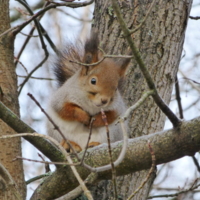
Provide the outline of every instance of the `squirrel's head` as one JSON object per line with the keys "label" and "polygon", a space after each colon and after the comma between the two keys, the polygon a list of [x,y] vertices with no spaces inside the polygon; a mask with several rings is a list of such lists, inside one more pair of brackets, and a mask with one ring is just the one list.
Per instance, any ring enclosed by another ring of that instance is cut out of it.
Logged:
{"label": "squirrel's head", "polygon": [[[128,67],[129,61],[130,63],[130,58],[122,58],[117,61],[106,57],[103,61],[96,65],[82,66],[79,79],[82,88],[87,94],[89,100],[93,105],[97,107],[104,108],[108,106],[113,102],[116,97],[116,93],[118,93],[118,85],[120,81],[123,77]],[[98,47],[98,42],[97,35],[95,34],[85,43],[85,53],[83,57],[83,63],[89,64],[93,64],[103,59],[99,52]]]}

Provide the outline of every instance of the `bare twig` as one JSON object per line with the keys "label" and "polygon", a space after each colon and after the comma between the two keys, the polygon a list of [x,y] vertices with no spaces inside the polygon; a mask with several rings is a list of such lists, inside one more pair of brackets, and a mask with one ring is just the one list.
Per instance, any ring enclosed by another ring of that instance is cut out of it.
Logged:
{"label": "bare twig", "polygon": [[[93,200],[93,198],[90,191],[88,190],[84,182],[81,178],[75,167],[76,166],[71,166],[71,168],[79,183],[81,187],[84,192],[84,193],[88,199],[89,200]],[[70,156],[68,156],[68,159],[67,157],[69,163],[72,164],[73,164],[73,161],[72,161]]]}
{"label": "bare twig", "polygon": [[[43,38],[41,30],[41,26],[37,18],[35,18],[34,21],[38,31],[40,40],[41,42],[42,47],[44,50],[46,57],[48,54],[48,52],[46,48],[46,45]],[[34,14],[33,12],[27,3],[26,1],[20,0],[16,0],[19,2],[25,7],[32,17]]]}
{"label": "bare twig", "polygon": [[155,102],[163,112],[169,119],[175,128],[176,127],[180,126],[181,121],[171,110],[165,103],[159,95],[153,80],[146,66],[143,61],[139,52],[132,38],[129,30],[122,16],[118,3],[119,2],[115,0],[111,0],[113,8],[117,16],[118,20],[119,23],[129,44],[133,54],[139,66],[142,73],[145,78],[147,83],[150,90],[154,90],[155,91],[153,95],[152,93],[152,96]]}
{"label": "bare twig", "polygon": [[151,146],[149,140],[148,143],[148,147],[151,154],[152,160],[152,164],[151,169],[150,169],[148,174],[145,179],[137,189],[129,196],[127,200],[131,200],[139,190],[141,190],[147,182],[151,175],[154,171],[156,168],[156,160],[154,152]]}
{"label": "bare twig", "polygon": [[83,156],[81,160],[81,165],[84,161],[84,160],[87,150],[89,142],[91,138],[92,132],[92,127],[93,123],[95,120],[96,119],[92,117],[90,122],[89,129],[89,134],[88,139],[85,150],[84,149],[84,153]]}
{"label": "bare twig", "polygon": [[[49,55],[48,50],[47,52],[46,44],[45,44],[41,30],[42,29],[40,24],[39,23],[39,22],[35,17],[34,21],[38,31],[40,40],[41,42],[42,47],[45,53],[45,58],[40,62],[38,66],[34,68],[35,69],[31,71],[31,72],[26,78],[21,85],[19,92],[20,95],[21,92],[23,87],[28,80],[31,75],[40,67],[43,65],[43,64],[47,59]],[[18,1],[27,9],[29,13],[33,16],[34,14],[27,3],[25,2],[27,1],[17,0]]]}
{"label": "bare twig", "polygon": [[114,199],[117,199],[117,185],[116,176],[116,172],[115,167],[113,161],[112,154],[110,138],[108,125],[107,118],[103,109],[101,109],[102,119],[104,122],[106,128],[107,140],[108,144],[108,148],[110,159],[110,161],[112,169],[112,179],[114,191]]}
{"label": "bare twig", "polygon": [[182,105],[181,101],[180,92],[179,85],[179,81],[177,77],[177,76],[176,74],[175,80],[175,84],[176,98],[178,105],[180,117],[182,120],[184,118],[183,113]]}
{"label": "bare twig", "polygon": [[200,85],[200,82],[198,82],[192,79],[185,77],[181,78],[183,79],[187,79],[185,80],[190,81],[196,84]]}
{"label": "bare twig", "polygon": [[[199,136],[200,128],[199,129],[200,118],[197,118],[183,123],[180,130],[172,129],[163,131],[159,133],[152,134],[133,139],[129,141],[129,148],[127,148],[127,153],[123,162],[123,163],[116,168],[118,175],[122,175],[126,174],[140,170],[146,169],[146,167],[150,167],[149,164],[149,159],[142,159],[142,157],[147,157],[146,152],[144,152],[145,141],[147,140],[154,141],[155,149],[155,154],[159,156],[158,164],[169,162],[172,159],[178,159],[186,155],[190,155],[195,153],[199,151],[199,146],[200,140]],[[19,133],[25,131],[30,132],[35,131],[29,127],[24,123],[13,113],[8,109],[0,102],[0,118],[6,123],[14,130]],[[59,150],[52,145],[48,142],[42,138],[33,137],[37,139],[36,141],[32,136],[26,136],[25,138],[29,141],[48,157],[51,159],[59,161],[60,160],[64,160]],[[104,146],[102,149],[101,147],[95,152],[91,150],[92,153],[87,157],[87,162],[89,163],[98,156],[103,155],[106,160],[108,156]],[[118,142],[113,145],[113,154],[117,155],[121,146],[122,146],[122,142]],[[83,170],[83,171],[79,168],[81,175],[89,175],[89,170]],[[108,178],[108,172],[101,172],[101,178]],[[166,154],[164,158],[162,156],[161,149],[162,147],[162,151],[166,152],[170,151],[172,153]],[[182,139],[178,140],[174,133],[181,135]],[[140,153],[132,157],[132,152],[136,151]],[[70,184],[74,184],[74,179],[67,182]],[[166,144],[161,147],[159,144],[163,142]],[[68,170],[63,173],[63,176],[68,174]],[[179,148],[180,146],[184,147],[184,150]],[[128,163],[132,163],[132,165],[125,165]],[[97,167],[101,163],[96,163]],[[166,141],[166,137],[170,140]],[[169,150],[173,148],[173,152]],[[193,138],[189,141],[188,138]],[[60,174],[59,170],[56,171]],[[51,154],[48,154],[50,150]],[[125,171],[122,169],[126,169]],[[42,141],[42,143],[39,142]]]}
{"label": "bare twig", "polygon": [[[20,18],[20,14],[22,13],[16,12],[15,10],[11,10],[14,11],[11,13],[13,13],[10,17],[10,21],[11,23],[19,19]],[[44,5],[44,1],[37,1],[39,2],[35,4],[31,7],[33,9],[31,10],[36,10],[42,8]]]}
{"label": "bare twig", "polygon": [[120,120],[120,123],[123,135],[123,146],[120,154],[118,158],[115,162],[115,166],[119,165],[123,160],[125,156],[128,145],[128,136],[127,131],[124,124],[124,121]]}
{"label": "bare twig", "polygon": [[[0,119],[2,120],[10,126],[14,130],[18,133],[25,132],[29,133],[33,133],[36,132],[36,131],[26,124],[14,113],[9,109],[1,102],[0,103]],[[63,156],[59,150],[47,140],[46,140],[43,138],[33,137],[29,135],[27,136],[25,136],[23,137],[37,148],[46,156],[51,160],[54,161],[62,161],[64,162],[65,160]]]}
{"label": "bare twig", "polygon": [[131,113],[132,112],[135,110],[144,103],[144,102],[150,95],[154,94],[154,90],[150,90],[146,92],[145,92],[142,96],[133,106],[129,107],[123,115],[123,117],[122,115],[117,123],[121,120],[124,121],[126,120]]}
{"label": "bare twig", "polygon": [[106,58],[131,58],[134,56],[126,55],[106,55],[104,52],[102,58],[98,61],[94,63],[88,64],[72,60],[70,60],[68,61],[74,63],[84,66],[94,66],[99,64]]}
{"label": "bare twig", "polygon": [[[47,135],[40,134],[36,132],[32,133],[21,133],[9,135],[6,135],[0,136],[0,139],[6,139],[18,137],[30,136],[37,137],[41,137],[46,139],[50,141],[58,148],[59,148],[60,144],[61,143],[59,143],[53,138]],[[33,162],[43,163],[47,164],[62,165],[71,165],[75,166],[76,165],[80,165],[80,162],[76,163],[70,164],[66,162],[54,162],[42,161],[25,158],[18,156],[12,161],[15,161],[16,159],[20,159]]]}
{"label": "bare twig", "polygon": [[68,140],[65,136],[61,131],[60,129],[54,122],[51,118],[41,106],[39,102],[36,100],[32,94],[28,93],[27,95],[32,99],[41,110],[45,115],[50,122],[51,122],[55,129],[56,130],[57,130],[62,137],[67,143],[69,145],[73,152],[76,156],[79,161],[80,161],[80,159],[76,152],[76,151]]}
{"label": "bare twig", "polygon": [[25,36],[32,37],[39,37],[39,35],[32,35],[26,34],[22,32],[19,33]]}
{"label": "bare twig", "polygon": [[[14,159],[12,160],[14,161],[18,159],[19,159],[32,162],[41,163],[47,164],[50,165],[62,165],[77,166],[82,164],[79,162],[71,164],[70,164],[67,162],[54,162],[44,161],[31,159],[18,156]],[[14,137],[25,136],[26,136],[30,133],[25,133],[23,134],[19,134]],[[34,135],[34,133],[33,133],[29,134],[32,136],[36,136],[39,137],[41,136],[38,136],[42,134],[36,133],[39,134],[39,135]],[[3,139],[2,137],[1,139]]]}
{"label": "bare twig", "polygon": [[[37,77],[31,76],[30,79],[44,80],[54,81],[56,79],[50,78]],[[28,76],[16,75],[21,78],[26,78]]]}
{"label": "bare twig", "polygon": [[[13,113],[4,106],[3,103],[0,102],[0,118],[6,122],[9,125],[17,132],[19,133],[23,131],[25,131],[29,132],[28,137],[27,134],[23,137],[26,139],[39,149],[42,150],[43,145],[47,146],[48,149],[51,149],[50,154],[49,156],[48,152],[50,151],[44,152],[42,151],[45,155],[51,159],[58,161],[59,160],[63,160],[63,158],[61,158],[60,152],[54,147],[51,145],[45,140],[37,140],[37,141],[32,138],[31,133],[36,132],[31,128],[29,127],[24,123]],[[121,152],[118,158],[114,163],[115,166],[117,166],[122,162],[125,155],[126,150],[127,146],[127,139],[128,137],[126,131],[125,132],[123,131],[124,138],[123,139],[123,144]],[[110,164],[96,168],[94,168],[84,163],[82,163],[82,165],[93,172],[100,172],[111,169],[111,165]],[[80,161],[79,157],[78,160]],[[44,134],[43,137],[45,137]],[[52,149],[53,147],[53,151]]]}
{"label": "bare twig", "polygon": [[[47,116],[48,120],[52,123],[54,127],[61,135],[66,142],[68,142],[68,144],[72,150],[79,162],[81,162],[81,160],[71,144],[65,137],[62,132],[61,132],[59,128],[53,121],[43,108],[41,106],[37,100],[29,93],[28,94],[34,101],[39,107],[43,113]],[[111,164],[110,164],[96,168],[94,168],[90,166],[83,162],[82,165],[88,169],[93,172],[99,172],[111,169]],[[119,165],[122,161],[122,159],[125,154],[124,151],[125,153],[126,146],[125,148],[123,145],[122,150],[118,158],[114,163],[114,167],[115,166]],[[126,138],[127,137],[124,137],[124,143],[127,143],[125,142]]]}
{"label": "bare twig", "polygon": [[1,101],[4,95],[4,93],[0,85],[0,101]]}
{"label": "bare twig", "polygon": [[[192,186],[189,188],[181,191],[173,194],[169,194],[159,195],[149,196],[148,199],[158,198],[163,197],[174,197],[184,193],[186,193],[190,191],[192,191],[200,186],[200,183],[195,186],[194,185],[193,183]],[[195,179],[195,181],[194,184],[196,181]]]}
{"label": "bare twig", "polygon": [[[73,167],[73,162],[70,156],[64,148],[59,144],[59,148],[63,154],[66,158],[69,163],[72,170],[76,178],[81,186],[81,187],[83,190],[85,195],[87,196],[88,200],[93,200],[93,198],[90,192],[87,188],[84,182],[81,178],[75,167],[74,165]],[[61,135],[65,141],[67,141],[66,137],[64,135],[60,130],[58,126],[57,126],[46,112],[41,106],[37,100],[29,93],[30,98],[34,101],[41,110],[47,117],[49,121],[53,124],[56,129]],[[70,143],[69,141],[68,144],[72,150],[75,154],[78,160],[80,161],[80,159],[77,154],[73,147]]]}
{"label": "bare twig", "polygon": [[1,34],[0,33],[0,37],[1,37],[6,34],[7,34],[12,31],[13,31],[14,36],[15,35],[19,32],[27,25],[32,21],[38,17],[46,12],[46,11],[51,9],[54,8],[61,6],[65,6],[73,8],[82,7],[92,4],[94,1],[95,0],[92,0],[83,2],[78,2],[70,3],[72,2],[65,3],[55,4],[51,4],[43,9],[42,9],[32,16],[31,18],[20,25],[17,26],[9,29]]}
{"label": "bare twig", "polygon": [[[47,173],[51,171],[49,165],[50,164],[45,163],[45,172]],[[43,161],[45,162],[45,159],[39,152],[38,155],[42,160]]]}
{"label": "bare twig", "polygon": [[[116,161],[113,162],[114,166],[115,167],[119,165],[123,160],[125,156],[128,144],[128,135],[125,127],[124,124],[123,120],[121,121],[120,122],[123,134],[123,144],[122,149]],[[90,171],[95,172],[101,172],[112,169],[112,168],[111,164],[110,164],[103,166],[95,168],[94,168],[84,163],[83,162],[83,166],[89,169]]]}
{"label": "bare twig", "polygon": [[[49,137],[50,136],[43,135],[36,133],[32,134],[26,133],[22,133],[24,134],[7,135],[5,135],[1,137],[0,138],[1,139],[16,137],[28,135],[43,137],[47,138],[55,145],[56,145],[65,157],[67,160],[75,176],[84,192],[84,194],[89,198],[87,199],[91,200],[93,199],[91,194],[89,190],[87,188],[85,184],[78,173],[70,156],[65,149],[61,146],[59,142],[53,138]],[[39,162],[43,162],[45,161],[41,161]]]}
{"label": "bare twig", "polygon": [[[18,159],[24,160],[26,161],[38,163],[42,163],[52,165],[50,164],[55,165],[70,165],[69,163],[65,162],[54,162],[44,161],[31,159],[18,156],[14,159],[12,160],[14,161]],[[37,133],[30,133],[32,134],[27,133],[23,133],[21,134],[13,135],[13,137],[18,137],[23,136],[29,136],[27,135],[33,136],[40,137],[41,134]],[[80,163],[74,163],[73,165],[75,166],[76,165],[80,165]],[[11,138],[12,138],[12,137],[8,137],[10,136],[9,135],[5,135],[8,136],[7,138]],[[2,138],[0,137],[0,139],[4,139]],[[38,134],[40,135],[35,135]]]}
{"label": "bare twig", "polygon": [[189,16],[189,18],[195,20],[199,20],[200,18],[200,16],[195,16],[197,17],[191,16]]}
{"label": "bare twig", "polygon": [[164,176],[163,174],[162,177],[155,185],[154,183],[154,186],[158,186],[162,184],[166,179],[169,175],[171,167],[171,164],[170,163],[166,163],[162,165],[157,172],[157,177],[160,176],[161,172],[165,171],[164,172]]}
{"label": "bare twig", "polygon": [[[6,139],[18,137],[30,136],[37,137],[41,137],[46,139],[52,142],[55,146],[61,150],[60,147],[60,143],[58,141],[51,137],[47,135],[40,134],[36,132],[32,133],[21,133],[9,135],[6,135],[0,136],[0,139]],[[69,164],[66,162],[53,162],[41,161],[29,159],[23,158],[18,156],[18,157],[15,158],[19,159],[17,158],[29,161],[32,161],[41,163],[56,164],[64,165],[65,164]],[[15,160],[14,158],[13,162]]]}
{"label": "bare twig", "polygon": [[47,173],[37,176],[26,181],[25,180],[26,185],[27,185],[33,182],[45,177],[50,176],[51,172],[49,173]]}
{"label": "bare twig", "polygon": [[184,107],[184,111],[186,111],[190,109],[190,108],[194,106],[198,103],[199,103],[200,99],[200,98],[199,96],[196,100],[185,108]]}
{"label": "bare twig", "polygon": [[199,172],[200,172],[200,168],[199,163],[195,156],[192,156],[193,161],[198,171]]}
{"label": "bare twig", "polygon": [[61,9],[57,8],[56,9],[56,10],[61,12],[68,16],[69,16],[74,19],[80,21],[84,22],[88,22],[89,23],[93,21],[91,20],[85,19],[76,17],[68,13]]}
{"label": "bare twig", "polygon": [[28,70],[27,69],[24,65],[18,58],[19,57],[15,57],[17,63],[18,61],[24,70],[25,70],[26,74],[28,74]]}
{"label": "bare twig", "polygon": [[[15,67],[16,66],[21,56],[21,55],[23,52],[25,48],[32,36],[35,29],[35,25],[30,31],[28,34],[28,36],[24,42],[18,54],[17,59],[15,63]],[[44,5],[44,7],[48,6],[49,4],[47,1]],[[44,14],[42,15],[38,18],[38,21],[40,21]]]}
{"label": "bare twig", "polygon": [[199,86],[200,83],[194,80],[189,78],[185,75],[183,71],[179,70],[179,71],[183,77],[182,79],[186,79],[184,80],[188,81],[186,82],[190,84],[192,88],[193,88],[199,92],[200,92],[200,88],[198,87],[196,87],[198,86],[194,84],[198,84]]}
{"label": "bare twig", "polygon": [[[176,98],[178,105],[180,117],[182,119],[184,119],[183,111],[181,101],[179,86],[179,81],[176,75],[175,80],[175,84]],[[191,156],[196,167],[198,171],[199,173],[200,171],[200,167],[198,162],[195,156]],[[193,80],[189,79],[187,79],[192,81],[195,83]],[[186,79],[188,78],[184,78]]]}
{"label": "bare twig", "polygon": [[26,46],[31,38],[32,35],[35,29],[35,27],[33,27],[28,34],[29,35],[24,42],[16,58],[15,65],[16,66],[17,66],[17,62],[18,63],[21,56]]}
{"label": "bare twig", "polygon": [[[73,200],[81,194],[82,192],[81,186],[80,185],[73,190],[68,193],[62,197],[61,197],[56,200]],[[87,186],[92,185],[94,183],[98,176],[97,173],[93,173],[93,171],[86,179],[85,181],[84,181]]]}
{"label": "bare twig", "polygon": [[45,63],[48,58],[49,54],[47,54],[43,60],[30,72],[22,83],[20,89],[18,93],[19,96],[24,86],[34,72],[38,69]]}

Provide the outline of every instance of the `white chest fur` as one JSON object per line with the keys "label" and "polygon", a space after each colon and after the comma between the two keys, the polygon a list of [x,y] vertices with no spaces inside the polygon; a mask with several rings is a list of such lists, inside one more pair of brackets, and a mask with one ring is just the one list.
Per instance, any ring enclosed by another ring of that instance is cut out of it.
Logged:
{"label": "white chest fur", "polygon": [[[66,138],[67,139],[75,142],[83,149],[85,148],[88,140],[90,130],[89,129],[89,128],[81,123],[74,121],[74,122],[62,120],[53,109],[49,108],[48,113],[51,117],[54,122],[60,129]],[[106,127],[101,127],[99,128],[94,128],[92,129],[92,133],[90,141],[91,142],[107,143],[107,138]],[[119,126],[114,124],[109,125],[110,140],[113,142],[121,139],[122,137],[120,133]],[[58,131],[54,129],[52,124],[49,122],[47,122],[47,130],[49,135],[54,138],[60,142],[63,138],[62,137],[58,132]]]}

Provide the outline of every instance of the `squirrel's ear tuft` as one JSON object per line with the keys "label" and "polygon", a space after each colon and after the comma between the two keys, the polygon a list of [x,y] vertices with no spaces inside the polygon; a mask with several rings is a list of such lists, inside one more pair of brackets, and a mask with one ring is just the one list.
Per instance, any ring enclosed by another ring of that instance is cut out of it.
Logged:
{"label": "squirrel's ear tuft", "polygon": [[90,39],[87,40],[85,44],[85,52],[83,58],[83,62],[87,64],[91,64],[97,62],[98,60],[98,47],[99,43],[97,31],[93,31],[95,32],[92,32]]}
{"label": "squirrel's ear tuft", "polygon": [[131,58],[122,58],[116,62],[117,66],[118,64],[120,76],[123,77],[125,74],[128,68],[129,64],[131,60]]}

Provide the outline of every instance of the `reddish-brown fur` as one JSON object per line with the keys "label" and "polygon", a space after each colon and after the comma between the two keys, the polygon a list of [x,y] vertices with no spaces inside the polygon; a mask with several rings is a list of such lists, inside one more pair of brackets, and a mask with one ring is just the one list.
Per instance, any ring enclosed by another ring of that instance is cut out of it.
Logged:
{"label": "reddish-brown fur", "polygon": [[[63,107],[58,113],[61,118],[68,121],[77,121],[82,123],[88,126],[90,122],[91,118],[88,113],[75,104],[66,102]],[[106,111],[105,114],[106,115],[108,124],[110,124],[114,122],[118,116],[116,112],[113,110],[111,111]],[[105,126],[105,124],[102,119],[102,114],[100,113],[96,114],[98,115],[92,116],[96,119],[95,120],[93,123],[93,127],[98,127]]]}
{"label": "reddish-brown fur", "polygon": [[[90,120],[91,118],[88,113],[75,104],[71,103],[65,103],[63,107],[58,113],[61,118],[65,120],[72,121],[77,121],[89,126]],[[109,124],[113,123],[118,116],[116,112],[113,110],[111,111],[106,111],[105,114],[106,115],[108,124]],[[98,115],[92,116],[96,119],[95,120],[93,123],[93,127],[98,127],[105,126],[105,124],[103,120],[102,119],[102,114],[100,113],[96,114]],[[78,144],[72,141],[69,141],[73,147],[77,152],[80,152],[82,149]],[[64,139],[63,141],[62,139],[61,144],[66,150],[71,152],[71,150],[69,146]],[[101,143],[96,142],[92,142],[90,143],[89,143],[88,147],[93,147],[98,145]]]}
{"label": "reddish-brown fur", "polygon": [[[70,150],[70,146],[67,144],[66,140],[63,139],[60,143],[63,147],[65,149],[67,150],[65,151],[72,152],[73,152],[71,148]],[[76,143],[72,141],[69,141],[75,151],[78,152],[82,151],[82,148]],[[88,144],[88,148],[92,148],[92,147],[100,145],[100,143],[98,142],[91,142]]]}
{"label": "reddish-brown fur", "polygon": [[100,143],[98,142],[91,142],[88,144],[88,148],[92,148],[92,147],[100,145]]}
{"label": "reddish-brown fur", "polygon": [[[109,111],[106,111],[105,113],[107,120],[108,124],[110,124],[114,122],[117,118],[118,117],[117,113],[113,110]],[[94,116],[95,120],[93,123],[93,127],[100,127],[105,126],[105,124],[103,120],[102,119],[102,115],[103,114],[99,113],[98,114]]]}
{"label": "reddish-brown fur", "polygon": [[62,108],[58,113],[61,118],[68,121],[77,121],[82,123],[86,125],[89,125],[91,117],[89,116],[90,115],[78,106],[75,104],[67,102],[67,103],[64,104]]}
{"label": "reddish-brown fur", "polygon": [[[71,150],[69,145],[67,144],[66,140],[63,139],[60,143],[63,147],[65,149],[67,150],[65,151],[72,152],[72,150]],[[73,147],[76,152],[80,152],[82,149],[78,144],[72,141],[69,141],[70,143]]]}

